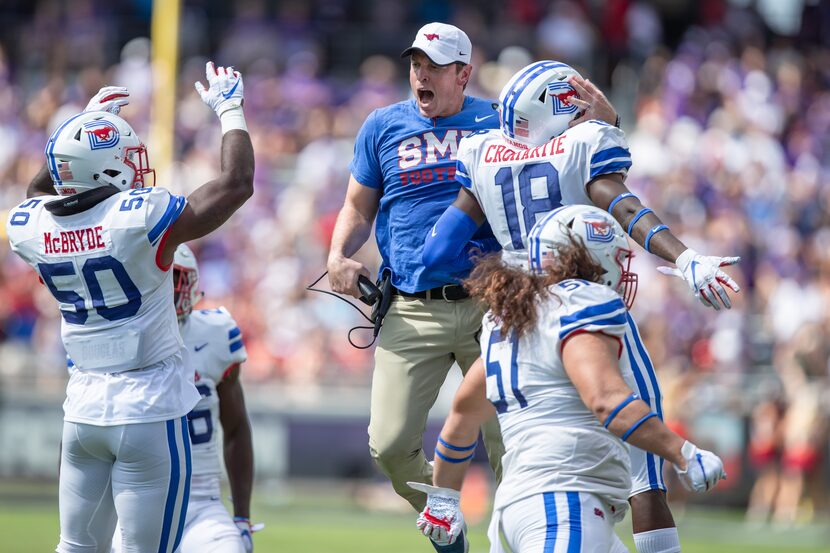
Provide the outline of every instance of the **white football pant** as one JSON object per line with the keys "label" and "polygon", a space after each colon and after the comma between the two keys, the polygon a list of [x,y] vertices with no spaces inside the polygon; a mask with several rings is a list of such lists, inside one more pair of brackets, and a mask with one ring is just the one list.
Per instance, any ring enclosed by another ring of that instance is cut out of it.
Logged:
{"label": "white football pant", "polygon": [[[606,553],[626,550],[614,532],[614,521],[609,505],[592,494],[581,492],[548,492],[529,497],[511,504],[504,508],[500,514],[501,529],[507,544],[513,552],[580,553]],[[501,544],[495,545],[491,534],[491,551],[501,551]]]}
{"label": "white football pant", "polygon": [[167,421],[113,426],[101,426],[64,422],[59,488],[59,504],[61,535],[57,553],[109,553],[117,517],[120,521],[123,553],[173,553],[179,545],[185,521],[191,474],[190,442],[186,417]]}

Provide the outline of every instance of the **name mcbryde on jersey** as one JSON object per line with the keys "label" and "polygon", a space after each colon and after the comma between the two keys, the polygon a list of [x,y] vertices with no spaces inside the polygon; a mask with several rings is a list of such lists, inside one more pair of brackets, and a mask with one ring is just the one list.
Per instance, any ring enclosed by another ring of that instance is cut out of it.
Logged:
{"label": "name mcbryde on jersey", "polygon": [[107,247],[103,237],[103,225],[68,231],[48,232],[43,232],[44,254],[69,253],[78,253],[95,250],[101,250]]}

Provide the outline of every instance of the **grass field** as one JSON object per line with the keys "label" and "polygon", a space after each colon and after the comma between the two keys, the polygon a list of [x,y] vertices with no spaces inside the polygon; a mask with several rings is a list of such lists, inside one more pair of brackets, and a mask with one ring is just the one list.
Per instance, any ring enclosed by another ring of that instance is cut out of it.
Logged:
{"label": "grass field", "polygon": [[[284,489],[280,498],[269,498],[267,493],[257,490],[258,499],[254,509],[256,522],[266,522],[266,529],[255,536],[256,553],[420,553],[433,551],[414,528],[414,513],[370,512],[360,507],[342,492],[328,494],[319,486]],[[785,529],[744,524],[740,513],[720,510],[690,510],[678,517],[684,553],[830,553],[830,526],[817,524]],[[53,552],[58,537],[57,504],[54,485],[36,485],[6,482],[0,485],[0,551],[7,553]],[[488,551],[486,521],[473,527],[471,533],[472,553]],[[626,520],[616,528],[633,552],[633,546],[629,535],[630,525]]]}

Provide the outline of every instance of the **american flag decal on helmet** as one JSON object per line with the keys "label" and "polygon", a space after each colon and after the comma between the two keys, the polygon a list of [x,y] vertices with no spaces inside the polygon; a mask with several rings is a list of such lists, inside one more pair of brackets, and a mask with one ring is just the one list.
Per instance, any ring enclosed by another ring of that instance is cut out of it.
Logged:
{"label": "american flag decal on helmet", "polygon": [[70,162],[57,162],[56,165],[58,173],[60,180],[66,180],[70,181],[73,180],[73,175],[70,168]]}
{"label": "american flag decal on helmet", "polygon": [[120,137],[118,130],[113,124],[108,121],[102,120],[95,120],[84,124],[85,131],[89,139],[90,147],[93,150],[108,148],[114,147],[118,142]]}
{"label": "american flag decal on helmet", "polygon": [[514,127],[514,136],[529,138],[529,121],[523,117],[517,116]]}

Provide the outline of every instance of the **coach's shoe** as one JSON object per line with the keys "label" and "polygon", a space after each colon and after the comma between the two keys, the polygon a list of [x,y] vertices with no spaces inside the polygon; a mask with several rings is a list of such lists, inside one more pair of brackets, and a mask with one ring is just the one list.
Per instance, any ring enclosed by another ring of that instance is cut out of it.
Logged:
{"label": "coach's shoe", "polygon": [[441,546],[430,540],[430,542],[438,553],[469,553],[469,543],[466,537],[466,523],[464,529],[454,543],[447,545]]}

